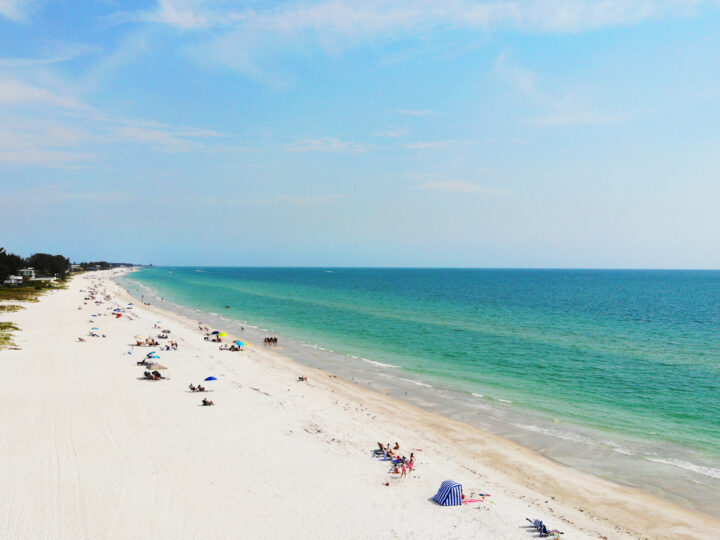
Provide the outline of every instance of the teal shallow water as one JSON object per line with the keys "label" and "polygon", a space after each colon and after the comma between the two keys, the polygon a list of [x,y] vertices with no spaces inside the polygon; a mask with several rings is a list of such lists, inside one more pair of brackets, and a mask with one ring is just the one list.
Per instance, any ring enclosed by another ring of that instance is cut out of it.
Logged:
{"label": "teal shallow water", "polygon": [[[424,402],[457,392],[457,401],[472,406],[501,405],[493,413],[506,424],[494,430],[539,447],[555,458],[581,467],[594,453],[577,445],[588,439],[604,439],[616,454],[644,455],[644,466],[650,461],[686,475],[668,481],[698,484],[675,490],[682,499],[693,499],[688,493],[715,489],[720,472],[720,272],[512,270],[202,268],[148,268],[132,274],[131,280],[158,291],[167,301],[261,326],[285,337],[336,351],[348,369],[430,385],[422,388]],[[624,478],[625,472],[587,464],[609,477]],[[527,435],[559,438],[561,445],[523,438]],[[715,514],[716,500],[702,507]],[[382,365],[397,367],[374,373]]]}

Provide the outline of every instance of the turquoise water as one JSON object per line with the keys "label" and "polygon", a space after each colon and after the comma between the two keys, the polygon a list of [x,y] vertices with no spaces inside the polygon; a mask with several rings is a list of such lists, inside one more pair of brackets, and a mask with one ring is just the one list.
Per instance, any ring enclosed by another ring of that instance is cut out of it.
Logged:
{"label": "turquoise water", "polygon": [[[620,453],[641,453],[664,466],[675,465],[700,477],[720,480],[720,367],[720,271],[595,271],[527,270],[199,268],[148,268],[132,274],[132,280],[156,290],[168,301],[258,325],[290,339],[319,345],[343,356],[343,363],[355,362],[358,372],[384,365],[396,378],[425,384],[426,400],[430,387],[477,398],[485,405],[500,405],[516,429],[549,435],[583,433],[582,437],[565,436],[562,447],[573,446],[566,462],[582,461],[583,449],[573,445],[591,432],[618,442],[609,445]],[[537,422],[518,421],[530,414]]]}

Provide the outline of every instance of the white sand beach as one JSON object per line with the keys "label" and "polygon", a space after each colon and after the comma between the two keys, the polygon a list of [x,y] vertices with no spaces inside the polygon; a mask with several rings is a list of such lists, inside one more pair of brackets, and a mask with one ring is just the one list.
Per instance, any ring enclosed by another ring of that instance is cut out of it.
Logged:
{"label": "white sand beach", "polygon": [[[109,278],[114,271],[86,273],[71,280],[67,289],[50,293],[21,311],[0,316],[19,325],[14,341],[22,350],[0,350],[1,376],[0,471],[5,496],[0,504],[0,539],[64,538],[457,538],[530,539],[539,536],[524,518],[539,519],[564,533],[561,538],[717,538],[720,521],[649,495],[561,466],[524,447],[345,381],[329,373],[303,366],[256,342],[241,352],[220,351],[216,343],[205,342],[196,322],[136,301]],[[158,351],[159,362],[168,367],[169,380],[147,381],[138,363],[151,349],[133,346],[135,335],[156,336],[158,319],[180,345],[177,351]],[[400,454],[416,456],[416,468],[405,479],[389,472],[389,464],[371,456],[378,442],[400,443]],[[482,501],[443,508],[431,500],[443,480],[462,482],[465,497]],[[102,304],[82,300],[91,286],[102,292]],[[203,384],[211,391],[204,394],[190,392],[188,383]],[[107,337],[87,337],[92,326]],[[117,319],[112,312],[136,304]],[[201,406],[203,396],[214,401],[215,406]],[[210,375],[218,381],[203,382]]]}

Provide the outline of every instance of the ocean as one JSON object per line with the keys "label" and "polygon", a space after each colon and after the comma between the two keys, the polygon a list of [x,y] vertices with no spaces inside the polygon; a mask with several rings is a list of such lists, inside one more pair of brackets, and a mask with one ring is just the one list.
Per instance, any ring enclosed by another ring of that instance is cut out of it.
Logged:
{"label": "ocean", "polygon": [[129,290],[186,315],[260,344],[264,335],[279,335],[282,352],[307,365],[324,368],[374,389],[520,442],[559,462],[628,485],[635,486],[711,514],[720,516],[720,271],[692,271],[293,268],[150,267],[134,272],[121,281]]}

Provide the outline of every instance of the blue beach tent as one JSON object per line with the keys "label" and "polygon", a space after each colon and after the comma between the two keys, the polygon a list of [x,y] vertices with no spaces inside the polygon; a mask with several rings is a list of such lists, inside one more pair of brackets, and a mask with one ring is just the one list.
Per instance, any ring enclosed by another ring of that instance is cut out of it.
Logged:
{"label": "blue beach tent", "polygon": [[447,480],[442,483],[440,488],[436,495],[432,499],[442,506],[453,506],[462,504],[462,485],[452,480]]}

